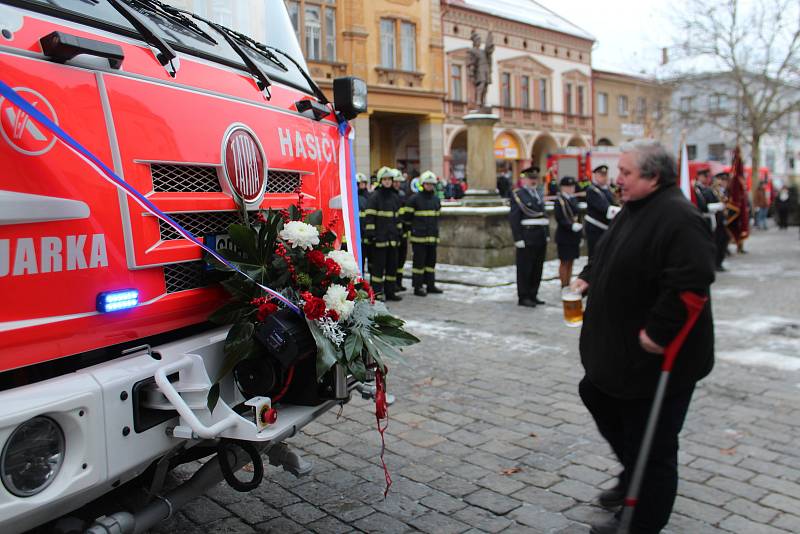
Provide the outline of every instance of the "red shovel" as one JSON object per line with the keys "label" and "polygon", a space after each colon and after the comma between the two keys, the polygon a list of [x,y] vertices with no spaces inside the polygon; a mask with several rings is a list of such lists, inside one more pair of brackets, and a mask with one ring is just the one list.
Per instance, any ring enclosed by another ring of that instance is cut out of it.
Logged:
{"label": "red shovel", "polygon": [[618,534],[628,534],[641,487],[658,420],[665,395],[670,373],[677,355],[698,318],[708,299],[693,292],[685,291],[680,293],[680,297],[687,309],[687,319],[677,335],[665,348],[661,374],[649,416],[642,443],[624,505]]}

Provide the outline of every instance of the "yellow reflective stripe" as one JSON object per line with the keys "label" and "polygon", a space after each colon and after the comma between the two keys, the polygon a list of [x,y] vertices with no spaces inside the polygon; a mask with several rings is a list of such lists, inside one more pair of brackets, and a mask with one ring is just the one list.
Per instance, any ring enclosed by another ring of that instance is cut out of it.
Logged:
{"label": "yellow reflective stripe", "polygon": [[399,214],[403,214],[407,212],[408,208],[404,206],[401,206],[398,212]]}
{"label": "yellow reflective stripe", "polygon": [[398,222],[396,225],[396,226],[398,229],[402,229],[403,224]]}
{"label": "yellow reflective stripe", "polygon": [[396,281],[396,277],[394,276],[387,275],[385,278],[386,282],[387,281],[395,282]]}
{"label": "yellow reflective stripe", "polygon": [[419,210],[421,211],[416,211],[414,215],[417,216],[424,217],[428,216],[429,217],[439,216],[440,215],[440,211],[436,210]]}
{"label": "yellow reflective stripe", "polygon": [[384,278],[382,277],[375,276],[371,276],[371,282],[374,283],[380,283],[384,282]]}
{"label": "yellow reflective stripe", "polygon": [[406,207],[405,210],[406,213],[413,213],[415,212],[415,208],[408,206],[410,207]]}
{"label": "yellow reflective stripe", "polygon": [[402,278],[402,275],[404,271],[403,272],[403,267],[399,267],[397,270],[397,272]]}
{"label": "yellow reflective stripe", "polygon": [[407,239],[408,238],[410,237],[411,233],[412,232],[408,231],[403,234],[403,237]]}
{"label": "yellow reflective stripe", "polygon": [[377,248],[395,247],[399,244],[395,241],[384,241],[382,242],[376,242],[372,244]]}
{"label": "yellow reflective stripe", "polygon": [[359,217],[361,218],[365,218],[366,216],[366,212],[364,211],[360,211],[359,213]]}
{"label": "yellow reflective stripe", "polygon": [[429,267],[425,267],[424,271],[427,273],[428,272],[435,272],[435,268]]}
{"label": "yellow reflective stripe", "polygon": [[364,211],[365,215],[374,215],[378,212],[375,209],[369,208]]}
{"label": "yellow reflective stripe", "polygon": [[415,274],[422,274],[426,271],[424,269],[418,268],[412,268],[412,273]]}
{"label": "yellow reflective stripe", "polygon": [[389,211],[377,211],[375,216],[382,217],[397,217],[397,212]]}
{"label": "yellow reflective stripe", "polygon": [[428,243],[439,243],[439,238],[435,236],[428,236],[424,237],[414,236],[409,237],[410,242],[419,244]]}
{"label": "yellow reflective stripe", "polygon": [[375,224],[373,223],[367,223],[365,227],[366,230],[375,230]]}

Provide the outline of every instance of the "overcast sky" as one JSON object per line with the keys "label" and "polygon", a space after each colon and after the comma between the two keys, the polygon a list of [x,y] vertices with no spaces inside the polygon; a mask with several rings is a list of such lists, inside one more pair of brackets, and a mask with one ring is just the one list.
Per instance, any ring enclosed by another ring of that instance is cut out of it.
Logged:
{"label": "overcast sky", "polygon": [[618,71],[629,73],[653,72],[661,58],[661,47],[666,46],[670,43],[670,13],[674,2],[666,0],[535,0],[541,4],[592,34],[597,40],[593,54],[593,66],[598,69]]}

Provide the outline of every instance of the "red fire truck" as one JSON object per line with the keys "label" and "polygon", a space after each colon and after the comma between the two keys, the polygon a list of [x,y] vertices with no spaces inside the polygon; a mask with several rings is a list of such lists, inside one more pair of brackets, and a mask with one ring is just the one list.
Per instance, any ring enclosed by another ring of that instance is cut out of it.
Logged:
{"label": "red fire truck", "polygon": [[[220,368],[226,329],[210,325],[206,318],[226,298],[202,259],[202,251],[112,183],[9,98],[0,98],[0,445],[0,532],[21,532],[45,524],[54,531],[141,532],[234,471],[268,451],[269,461],[300,475],[310,466],[282,442],[341,400],[329,400],[306,406],[283,406],[278,421],[262,430],[242,406],[246,400],[231,380],[222,383],[220,402],[212,414],[205,405],[211,379]],[[227,227],[248,210],[288,207],[302,189],[306,203],[325,210],[341,209],[340,191],[343,147],[337,116],[349,119],[366,109],[366,84],[352,77],[335,80],[333,105],[310,78],[283,0],[230,1],[232,13],[206,13],[207,2],[139,0],[4,0],[0,2],[0,81],[75,139],[144,197],[209,246],[225,247]],[[102,517],[81,515],[87,504],[126,484],[146,482],[150,501],[138,510],[104,510]],[[190,481],[170,492],[161,491],[166,472],[180,463],[217,453],[219,461],[209,461]],[[174,8],[197,8],[194,14]]]}

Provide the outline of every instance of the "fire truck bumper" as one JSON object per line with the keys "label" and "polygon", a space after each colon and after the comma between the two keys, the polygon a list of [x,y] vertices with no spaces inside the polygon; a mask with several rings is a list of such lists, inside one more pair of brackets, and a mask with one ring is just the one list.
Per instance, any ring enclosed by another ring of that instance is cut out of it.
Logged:
{"label": "fire truck bumper", "polygon": [[[42,490],[29,496],[18,496],[10,489],[5,471],[0,489],[0,533],[22,532],[75,510],[139,475],[151,464],[183,440],[189,445],[199,438],[231,437],[253,441],[279,443],[338,403],[332,400],[315,407],[286,406],[275,425],[259,431],[253,421],[234,414],[230,407],[244,400],[232,384],[223,384],[221,398],[213,416],[197,402],[211,384],[198,384],[198,377],[207,378],[206,368],[215,370],[222,360],[222,348],[227,330],[223,328],[136,353],[50,380],[0,392],[0,447],[4,458],[14,431],[33,418],[44,417],[57,425],[63,436],[60,466]],[[135,414],[135,392],[144,387],[150,405],[165,412],[157,424],[144,428]],[[167,395],[161,396],[159,377],[168,377],[173,386]],[[179,411],[168,399],[177,393],[184,403]],[[188,430],[199,425],[204,429],[203,436]],[[190,409],[192,421],[184,420],[184,409]],[[184,375],[191,379],[190,387],[186,387]],[[181,436],[180,428],[190,435]]]}

